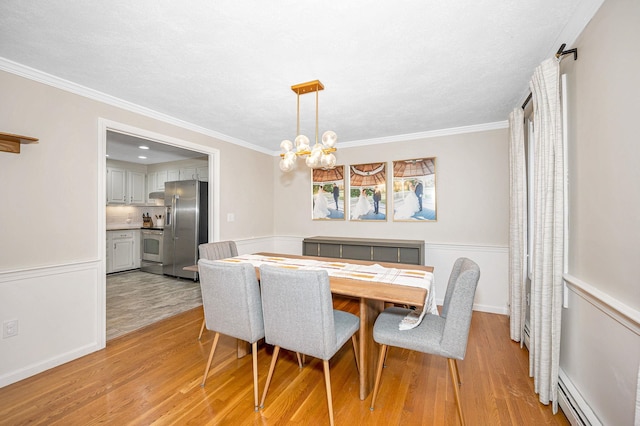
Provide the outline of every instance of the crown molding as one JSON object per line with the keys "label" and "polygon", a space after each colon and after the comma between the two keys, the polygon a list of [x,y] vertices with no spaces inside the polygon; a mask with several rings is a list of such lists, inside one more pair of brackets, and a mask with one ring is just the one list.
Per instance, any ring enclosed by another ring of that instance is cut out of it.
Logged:
{"label": "crown molding", "polygon": [[133,103],[104,93],[72,82],[27,66],[20,64],[0,56],[0,70],[10,73],[44,84],[119,108],[179,127],[199,133],[226,142],[266,154],[272,155],[272,151],[260,146],[199,126]]}
{"label": "crown molding", "polygon": [[401,142],[438,137],[495,130],[508,128],[508,120],[503,121],[445,129],[436,130],[414,133],[361,140],[354,141],[342,142],[339,145],[343,148],[366,146],[378,144]]}
{"label": "crown molding", "polygon": [[[107,94],[15,62],[0,56],[0,69],[7,72],[53,87],[113,106],[211,137],[236,145],[273,156],[279,156],[281,151],[274,151],[182,120]],[[490,123],[414,133],[361,140],[341,142],[340,146],[346,148],[388,143],[393,143],[444,136],[508,128],[508,121]]]}

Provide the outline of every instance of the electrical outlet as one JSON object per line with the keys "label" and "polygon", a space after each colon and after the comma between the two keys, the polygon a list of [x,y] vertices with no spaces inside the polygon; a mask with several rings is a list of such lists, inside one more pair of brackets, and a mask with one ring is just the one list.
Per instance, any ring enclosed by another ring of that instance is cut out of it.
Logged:
{"label": "electrical outlet", "polygon": [[18,334],[19,329],[18,326],[18,320],[9,320],[3,322],[3,339],[15,336],[19,335]]}

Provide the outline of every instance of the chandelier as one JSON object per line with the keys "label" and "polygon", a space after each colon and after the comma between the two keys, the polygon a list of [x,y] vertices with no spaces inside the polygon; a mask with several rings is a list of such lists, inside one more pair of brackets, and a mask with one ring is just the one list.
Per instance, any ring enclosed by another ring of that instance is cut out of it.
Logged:
{"label": "chandelier", "polygon": [[[336,158],[333,153],[337,150],[335,147],[337,140],[337,136],[335,132],[329,130],[323,133],[320,143],[318,139],[318,92],[324,89],[323,84],[318,80],[312,81],[291,86],[291,88],[297,95],[297,129],[295,141],[295,145],[289,140],[285,140],[281,142],[280,146],[282,150],[280,164],[280,169],[284,172],[288,172],[294,169],[297,157],[304,158],[307,166],[311,168],[319,168],[330,169],[335,167]],[[316,92],[316,116],[315,143],[313,147],[310,146],[310,141],[308,137],[300,134],[300,95],[309,93]]]}

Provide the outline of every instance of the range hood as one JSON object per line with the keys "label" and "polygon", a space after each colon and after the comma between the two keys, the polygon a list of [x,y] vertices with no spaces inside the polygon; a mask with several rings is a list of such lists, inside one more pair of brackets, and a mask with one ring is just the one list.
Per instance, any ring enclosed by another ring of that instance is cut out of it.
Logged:
{"label": "range hood", "polygon": [[164,199],[164,195],[165,195],[164,191],[160,191],[156,192],[150,192],[148,198],[151,199]]}

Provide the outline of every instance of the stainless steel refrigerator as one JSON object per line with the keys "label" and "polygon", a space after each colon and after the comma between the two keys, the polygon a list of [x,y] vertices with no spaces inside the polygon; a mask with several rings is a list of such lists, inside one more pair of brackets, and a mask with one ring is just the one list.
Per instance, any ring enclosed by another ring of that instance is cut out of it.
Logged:
{"label": "stainless steel refrigerator", "polygon": [[163,274],[196,280],[198,275],[193,272],[184,271],[183,267],[196,264],[198,260],[198,245],[208,242],[208,183],[194,180],[174,181],[165,183],[165,191],[164,202],[167,210],[164,230],[163,253]]}

